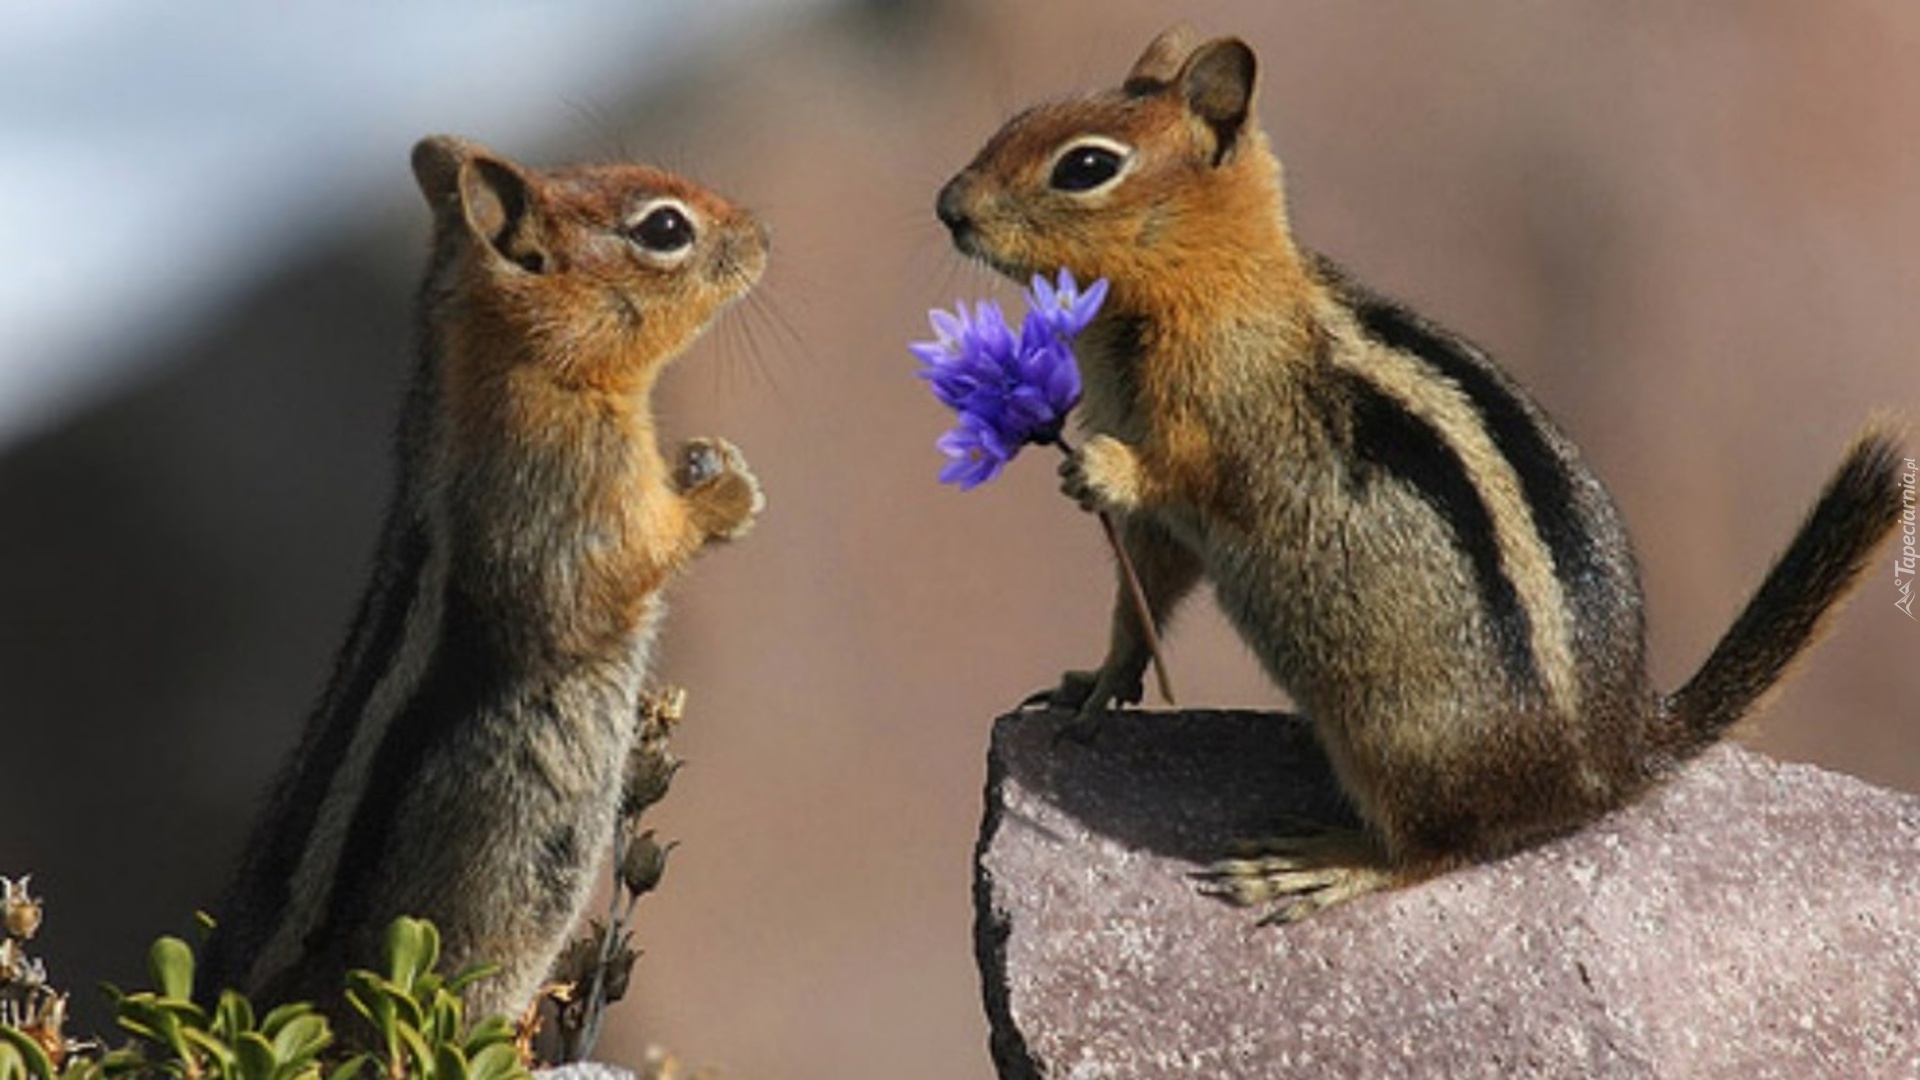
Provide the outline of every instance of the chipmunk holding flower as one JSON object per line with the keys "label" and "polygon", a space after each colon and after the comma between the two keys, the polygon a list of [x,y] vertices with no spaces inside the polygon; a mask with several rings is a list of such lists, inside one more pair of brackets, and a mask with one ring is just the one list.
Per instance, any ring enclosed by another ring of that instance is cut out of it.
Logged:
{"label": "chipmunk holding flower", "polygon": [[[1087,436],[1062,469],[1067,494],[1115,516],[1157,622],[1204,578],[1268,673],[1304,710],[1363,828],[1266,839],[1255,856],[1221,860],[1206,875],[1211,890],[1289,921],[1374,890],[1406,885],[1564,832],[1625,804],[1723,736],[1807,646],[1898,516],[1896,440],[1875,427],[1858,436],[1784,553],[1699,672],[1674,694],[1658,693],[1647,674],[1642,591],[1631,547],[1610,497],[1570,440],[1482,349],[1374,292],[1291,236],[1280,165],[1255,119],[1256,56],[1245,43],[1176,27],[1153,40],[1117,89],[1028,109],[1009,121],[940,192],[936,210],[958,249],[1017,280],[1058,267],[1109,283],[1107,302],[1076,345],[1085,386],[1079,420]],[[1122,595],[1101,667],[1067,675],[1049,699],[1084,730],[1112,705],[1138,701],[1147,654],[1142,627]]]}
{"label": "chipmunk holding flower", "polygon": [[754,216],[711,191],[653,167],[623,164],[536,170],[470,141],[436,136],[414,147],[411,167],[434,220],[431,256],[418,302],[418,359],[400,423],[398,479],[368,588],[326,690],[267,805],[225,898],[198,977],[204,1000],[231,986],[272,1004],[304,998],[337,1009],[347,969],[379,966],[384,928],[399,915],[427,918],[439,928],[448,971],[489,963],[500,971],[465,991],[470,1015],[518,1014],[532,1000],[588,899],[596,867],[610,851],[666,587],[706,545],[744,536],[764,501],[740,453],[724,439],[690,439],[670,458],[660,450],[650,400],[658,377],[726,307],[753,288],[767,264],[767,232]]}

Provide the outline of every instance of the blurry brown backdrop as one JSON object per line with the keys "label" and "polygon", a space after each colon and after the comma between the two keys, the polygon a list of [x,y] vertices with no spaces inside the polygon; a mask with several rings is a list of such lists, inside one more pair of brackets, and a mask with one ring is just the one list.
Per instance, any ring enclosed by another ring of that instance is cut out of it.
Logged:
{"label": "blurry brown backdrop", "polygon": [[[551,103],[548,137],[498,148],[536,162],[628,155],[684,170],[758,208],[776,233],[769,280],[668,378],[661,406],[670,434],[726,433],[752,460],[771,502],[749,541],[707,557],[677,590],[659,675],[692,693],[679,750],[691,763],[658,813],[663,832],[682,841],[661,892],[642,906],[636,998],[618,1007],[605,1056],[632,1061],[650,1040],[739,1078],[989,1076],[970,945],[969,862],[991,717],[1101,649],[1111,581],[1097,529],[1053,491],[1052,463],[1037,456],[972,494],[936,485],[942,412],[916,378],[904,342],[925,333],[924,310],[1003,287],[951,255],[930,210],[935,190],[1001,121],[1030,100],[1114,83],[1150,36],[1177,17],[1249,39],[1262,61],[1260,115],[1289,169],[1294,218],[1305,241],[1493,349],[1583,445],[1619,500],[1642,556],[1659,681],[1676,685],[1731,619],[1858,424],[1875,408],[1920,414],[1920,9],[1891,3],[1556,4],[1028,3],[862,4],[729,40],[643,99]],[[409,299],[426,229],[399,144],[380,204],[258,285],[112,398],[0,457],[0,873],[31,871],[51,906],[42,951],[97,1024],[93,981],[138,981],[143,944],[212,900],[262,783],[292,740],[359,590],[389,479],[386,439],[408,357]],[[1896,610],[1891,560],[1883,554],[1832,634],[1744,739],[1768,752],[1920,791],[1920,625]],[[1280,705],[1206,600],[1179,619],[1169,659],[1190,704]]]}

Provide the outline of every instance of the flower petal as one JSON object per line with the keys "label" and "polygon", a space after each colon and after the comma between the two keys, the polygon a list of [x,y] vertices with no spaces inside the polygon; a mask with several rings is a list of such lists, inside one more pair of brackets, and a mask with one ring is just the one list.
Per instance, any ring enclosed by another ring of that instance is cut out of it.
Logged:
{"label": "flower petal", "polygon": [[922,363],[931,366],[938,366],[950,363],[959,355],[952,349],[952,343],[944,341],[921,341],[909,343],[908,348]]}
{"label": "flower petal", "polygon": [[964,303],[956,300],[956,312],[949,312],[938,308],[930,310],[929,315],[930,324],[943,343],[955,342],[962,338],[966,330],[967,322]]}
{"label": "flower petal", "polygon": [[942,483],[956,483],[965,491],[995,477],[1011,457],[995,437],[991,426],[982,424],[976,416],[962,412],[959,424],[936,440],[936,446],[950,459],[939,475]]}
{"label": "flower petal", "polygon": [[1070,304],[1072,334],[1077,334],[1091,322],[1104,302],[1109,290],[1109,281],[1103,277],[1095,280],[1089,288]]}
{"label": "flower petal", "polygon": [[[1027,295],[1029,306],[1034,312],[1043,312],[1053,309],[1057,302],[1055,290],[1043,274],[1034,274]],[[1063,267],[1062,274],[1066,273]]]}

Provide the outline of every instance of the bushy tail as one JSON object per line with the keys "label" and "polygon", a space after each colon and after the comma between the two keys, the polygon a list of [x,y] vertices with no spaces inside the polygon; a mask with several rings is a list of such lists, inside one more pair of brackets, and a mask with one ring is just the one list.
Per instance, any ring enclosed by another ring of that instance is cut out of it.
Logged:
{"label": "bushy tail", "polygon": [[1900,442],[1894,432],[1875,423],[1858,436],[1784,553],[1779,557],[1750,601],[1696,674],[1667,700],[1676,755],[1685,756],[1707,747],[1748,711],[1821,630],[1826,615],[1855,583],[1871,553],[1902,514]]}

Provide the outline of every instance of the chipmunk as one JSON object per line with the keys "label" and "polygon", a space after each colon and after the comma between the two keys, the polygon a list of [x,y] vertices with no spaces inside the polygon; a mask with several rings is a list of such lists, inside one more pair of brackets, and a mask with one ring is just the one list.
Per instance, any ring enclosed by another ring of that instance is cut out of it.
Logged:
{"label": "chipmunk", "polygon": [[[1611,498],[1568,438],[1485,351],[1368,289],[1330,260],[1294,242],[1278,163],[1255,119],[1256,55],[1239,39],[1198,40],[1182,25],[1154,39],[1117,89],[1027,109],[1008,122],[940,192],[936,209],[958,250],[1017,280],[1059,267],[1110,283],[1106,305],[1076,345],[1086,387],[1079,418],[1087,436],[1062,467],[1063,489],[1085,507],[1115,514],[1157,624],[1204,577],[1265,670],[1306,713],[1363,828],[1276,837],[1202,871],[1205,889],[1246,904],[1270,904],[1269,921],[1290,921],[1374,890],[1405,885],[1563,833],[1627,803],[1727,731],[1807,645],[1897,517],[1896,440],[1874,426],[1858,437],[1784,554],[1700,671],[1674,695],[1656,693],[1647,674],[1642,591],[1632,550]],[[1102,666],[1067,676],[1046,698],[1083,730],[1111,705],[1138,702],[1147,650],[1123,592]]]}
{"label": "chipmunk", "polygon": [[659,374],[730,304],[754,287],[767,264],[768,234],[753,215],[687,180],[640,164],[532,170],[469,140],[434,136],[414,147],[411,167],[433,215],[431,258],[418,299],[418,358],[398,429],[399,473],[369,584],[325,692],[255,831],[217,918],[199,981],[203,998],[233,986],[268,1001],[339,1002],[347,968],[379,966],[383,931],[400,914],[427,918],[439,926],[448,970],[484,963],[501,969],[465,992],[472,1015],[519,1014],[562,948],[609,847],[665,587],[707,543],[743,537],[764,505],[758,483],[735,448],[723,439],[691,439],[670,463],[658,446],[649,398]]}

